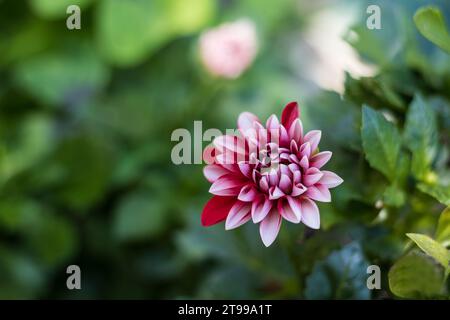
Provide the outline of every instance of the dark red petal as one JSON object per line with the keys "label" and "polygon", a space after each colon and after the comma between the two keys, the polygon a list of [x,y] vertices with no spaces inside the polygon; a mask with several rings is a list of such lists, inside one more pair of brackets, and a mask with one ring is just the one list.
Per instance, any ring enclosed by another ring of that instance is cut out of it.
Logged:
{"label": "dark red petal", "polygon": [[287,104],[283,110],[281,120],[282,125],[289,131],[289,129],[292,123],[298,118],[299,118],[299,114],[298,103],[296,102],[291,102]]}
{"label": "dark red petal", "polygon": [[211,226],[225,220],[231,208],[236,201],[236,197],[213,196],[207,203],[204,208],[202,212],[201,218],[201,222],[203,226]]}

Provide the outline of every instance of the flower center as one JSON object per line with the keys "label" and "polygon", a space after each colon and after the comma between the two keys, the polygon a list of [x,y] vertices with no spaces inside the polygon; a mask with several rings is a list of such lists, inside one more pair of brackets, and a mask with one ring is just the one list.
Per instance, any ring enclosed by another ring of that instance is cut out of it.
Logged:
{"label": "flower center", "polygon": [[262,192],[267,194],[272,198],[280,197],[284,195],[298,195],[302,193],[305,188],[302,183],[301,179],[304,174],[304,170],[299,159],[301,154],[295,144],[291,149],[281,148],[272,144],[268,144],[264,148],[259,150],[259,156],[257,159],[253,158],[254,164],[253,180],[257,188]]}

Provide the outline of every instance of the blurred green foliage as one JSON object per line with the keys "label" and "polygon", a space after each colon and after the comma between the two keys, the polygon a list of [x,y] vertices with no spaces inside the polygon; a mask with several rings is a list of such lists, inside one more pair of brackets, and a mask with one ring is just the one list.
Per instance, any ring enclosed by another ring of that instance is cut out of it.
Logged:
{"label": "blurred green foliage", "polygon": [[[450,56],[446,53],[450,10],[450,5],[446,0],[426,1],[436,7],[417,11],[424,1],[375,1],[382,10],[382,30],[367,30],[365,8],[374,1],[360,1],[359,21],[343,37],[378,70],[375,76],[356,79],[347,74],[344,95],[323,91],[298,76],[289,55],[296,47],[299,35],[322,6],[308,1],[232,0],[88,0],[58,1],[42,0],[14,1],[4,0],[0,2],[0,200],[0,298],[255,298],[362,299],[396,297],[443,298],[449,295],[448,268],[441,264],[450,244],[448,209],[441,213],[450,203]],[[263,118],[272,113],[279,114],[286,101],[299,100],[305,127],[323,130],[321,149],[334,151],[328,168],[338,173],[346,183],[333,191],[333,203],[320,205],[323,229],[315,232],[299,225],[284,224],[278,240],[269,248],[264,247],[253,224],[228,232],[220,225],[209,228],[200,227],[200,211],[210,195],[200,165],[175,166],[170,160],[171,132],[177,128],[193,129],[193,120],[203,120],[203,128],[234,128],[239,112],[250,111]],[[237,80],[228,81],[212,78],[203,70],[197,55],[197,38],[205,28],[246,16],[256,21],[261,47],[254,65]],[[77,263],[82,271],[82,291],[69,291],[66,287],[66,266]],[[67,30],[65,23],[68,4],[79,4],[82,12],[82,30]],[[382,289],[371,291],[366,288],[367,266],[373,264],[381,266]],[[347,8],[356,2],[343,0],[333,4]],[[411,234],[418,247],[411,245],[405,233]]]}

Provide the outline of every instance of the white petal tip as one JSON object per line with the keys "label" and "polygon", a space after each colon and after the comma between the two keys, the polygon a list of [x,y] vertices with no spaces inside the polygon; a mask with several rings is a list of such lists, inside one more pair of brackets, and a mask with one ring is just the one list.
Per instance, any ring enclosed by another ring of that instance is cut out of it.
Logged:
{"label": "white petal tip", "polygon": [[319,223],[311,222],[306,222],[306,224],[304,220],[303,222],[304,224],[311,229],[317,230],[320,229],[320,221]]}
{"label": "white petal tip", "polygon": [[275,240],[276,239],[272,239],[266,240],[262,239],[262,241],[265,247],[269,247]]}

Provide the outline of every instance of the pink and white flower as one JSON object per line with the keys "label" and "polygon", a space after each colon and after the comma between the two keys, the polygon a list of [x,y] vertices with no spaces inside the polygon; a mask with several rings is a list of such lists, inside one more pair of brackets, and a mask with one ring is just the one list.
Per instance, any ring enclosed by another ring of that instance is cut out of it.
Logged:
{"label": "pink and white flower", "polygon": [[205,31],[201,36],[199,41],[200,53],[200,57],[207,70],[213,75],[231,79],[239,77],[242,72],[246,70],[255,58],[257,51],[257,41],[256,28],[253,22],[248,19],[241,19],[236,21],[223,24],[213,29]]}
{"label": "pink and white flower", "polygon": [[331,195],[329,189],[340,185],[343,181],[337,174],[321,169],[331,158],[332,153],[328,151],[319,152],[318,147],[321,137],[321,131],[313,130],[304,134],[297,103],[291,101],[283,110],[280,123],[275,114],[267,120],[265,127],[255,115],[244,111],[238,118],[239,135],[226,135],[218,137],[204,151],[204,159],[208,159],[204,174],[208,181],[212,183],[209,191],[214,195],[205,206],[202,213],[201,220],[203,226],[210,226],[225,220],[225,229],[230,230],[238,227],[251,220],[259,225],[260,235],[265,246],[270,246],[277,237],[283,219],[293,223],[302,223],[311,228],[320,229],[320,216],[316,201],[331,202]]}

